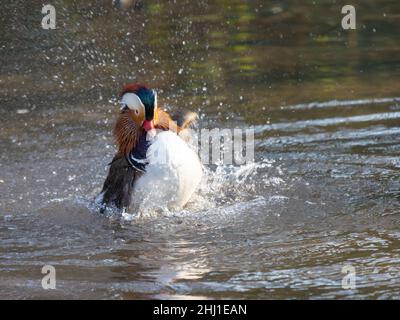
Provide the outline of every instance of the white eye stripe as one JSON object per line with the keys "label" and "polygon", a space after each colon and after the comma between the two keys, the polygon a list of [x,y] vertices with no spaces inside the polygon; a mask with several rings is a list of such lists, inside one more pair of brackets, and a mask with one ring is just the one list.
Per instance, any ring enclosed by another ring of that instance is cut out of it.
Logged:
{"label": "white eye stripe", "polygon": [[141,100],[136,94],[132,93],[128,93],[124,94],[121,100],[122,110],[125,105],[130,109],[136,112],[137,115],[139,112],[139,110],[144,110],[144,105]]}

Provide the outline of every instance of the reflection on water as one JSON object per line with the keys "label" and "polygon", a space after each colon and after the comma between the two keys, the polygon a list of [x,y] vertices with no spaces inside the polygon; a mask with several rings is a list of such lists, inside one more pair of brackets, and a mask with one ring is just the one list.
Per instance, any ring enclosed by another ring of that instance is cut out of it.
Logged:
{"label": "reflection on water", "polygon": [[[113,8],[110,1],[52,1],[57,11],[57,30],[41,30],[40,0],[10,2],[2,6],[0,46],[1,65],[0,72],[0,298],[202,298],[399,298],[399,279],[400,129],[400,68],[399,23],[400,5],[395,1],[364,1],[358,5],[357,30],[344,32],[340,27],[342,1],[306,1],[294,4],[288,1],[138,1],[134,8],[124,9]],[[182,212],[167,212],[158,218],[125,220],[94,214],[91,201],[99,191],[115,148],[110,134],[117,111],[116,97],[121,85],[129,81],[147,82],[159,90],[160,102],[172,111],[185,107],[198,111],[201,116],[200,126],[229,128],[254,126],[256,133],[256,163],[240,167],[210,166],[198,194]],[[41,266],[53,264],[57,271],[57,291],[44,291],[41,287]],[[356,268],[357,288],[342,290],[342,267],[350,264]]]}

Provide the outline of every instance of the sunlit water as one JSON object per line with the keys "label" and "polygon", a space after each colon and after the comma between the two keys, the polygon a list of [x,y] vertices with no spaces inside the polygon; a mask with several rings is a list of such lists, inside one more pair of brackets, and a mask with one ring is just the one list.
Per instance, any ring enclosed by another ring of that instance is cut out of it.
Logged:
{"label": "sunlit water", "polygon": [[[111,1],[52,1],[57,10],[57,30],[44,31],[40,27],[42,1],[14,1],[2,6],[0,46],[1,63],[0,76],[0,298],[104,298],[119,299],[152,298],[315,298],[400,298],[400,239],[399,218],[400,196],[400,67],[399,24],[400,6],[396,1],[364,1],[360,4],[357,31],[343,31],[340,27],[340,0],[297,3],[266,1],[183,1],[167,4],[155,1],[143,1],[132,10],[123,11],[111,8]],[[98,214],[93,201],[103,183],[109,162],[115,152],[111,132],[117,112],[116,97],[121,85],[129,80],[146,82],[158,89],[160,102],[172,111],[185,107],[200,113],[200,128],[255,128],[255,162],[241,166],[207,165],[200,189],[183,210],[141,218],[133,211],[120,216]],[[43,290],[41,268],[45,265],[56,266],[57,290]],[[342,289],[342,267],[352,265],[356,271],[356,289]]]}

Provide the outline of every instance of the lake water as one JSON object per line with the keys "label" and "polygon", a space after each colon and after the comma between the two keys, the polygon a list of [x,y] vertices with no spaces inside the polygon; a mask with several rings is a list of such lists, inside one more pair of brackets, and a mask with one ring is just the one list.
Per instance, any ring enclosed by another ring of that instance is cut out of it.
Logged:
{"label": "lake water", "polygon": [[[188,298],[291,299],[295,298],[388,299],[400,298],[400,5],[398,1],[357,1],[357,30],[341,29],[341,8],[347,1],[162,1],[144,0],[127,10],[113,8],[110,1],[69,1],[53,0],[57,15],[57,30],[41,30],[41,1],[13,1],[2,5],[0,51],[0,298],[68,298],[87,299]],[[200,128],[255,128],[255,162],[240,166],[206,165],[206,174],[199,191],[184,210],[131,221],[118,217],[102,216],[94,210],[92,201],[100,190],[115,150],[111,132],[118,110],[117,95],[123,83],[145,82],[158,90],[160,104],[172,111],[187,108],[200,113]],[[57,290],[43,290],[41,269],[45,264],[56,267]],[[355,289],[342,288],[343,268],[348,266],[356,271]]]}

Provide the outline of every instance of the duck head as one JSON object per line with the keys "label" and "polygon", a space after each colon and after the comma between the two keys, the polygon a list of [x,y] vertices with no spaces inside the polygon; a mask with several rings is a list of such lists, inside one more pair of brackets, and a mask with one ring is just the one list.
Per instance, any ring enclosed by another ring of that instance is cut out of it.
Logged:
{"label": "duck head", "polygon": [[116,141],[118,149],[118,154],[127,156],[134,149],[138,142],[140,137],[146,132],[153,133],[155,132],[154,128],[158,125],[159,115],[160,111],[157,107],[157,97],[156,92],[141,84],[128,84],[123,89],[120,95],[121,111],[113,131]]}
{"label": "duck head", "polygon": [[156,121],[157,113],[157,95],[155,91],[149,88],[144,85],[138,84],[130,84],[125,86],[120,96],[121,108],[121,113],[128,113],[132,120],[137,126],[142,128],[146,131],[154,130],[154,122]]}

